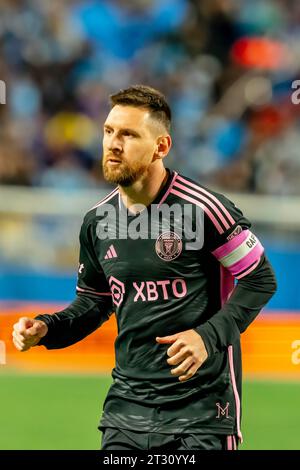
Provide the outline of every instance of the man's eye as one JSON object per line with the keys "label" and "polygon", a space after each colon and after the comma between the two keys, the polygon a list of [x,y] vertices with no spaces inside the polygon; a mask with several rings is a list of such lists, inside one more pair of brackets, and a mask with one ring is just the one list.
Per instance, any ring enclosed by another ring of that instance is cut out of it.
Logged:
{"label": "man's eye", "polygon": [[112,132],[112,130],[110,129],[105,128],[107,129],[104,130],[105,134],[111,134]]}
{"label": "man's eye", "polygon": [[135,133],[128,131],[124,131],[123,134],[123,136],[128,137],[133,137],[131,138],[137,137]]}

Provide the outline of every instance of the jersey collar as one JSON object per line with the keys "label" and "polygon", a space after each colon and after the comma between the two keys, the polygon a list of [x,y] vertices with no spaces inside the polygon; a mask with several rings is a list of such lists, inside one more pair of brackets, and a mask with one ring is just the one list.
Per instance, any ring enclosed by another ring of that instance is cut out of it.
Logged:
{"label": "jersey collar", "polygon": [[158,194],[154,201],[153,200],[152,204],[157,204],[159,208],[160,207],[166,199],[168,196],[176,179],[178,175],[177,171],[172,171],[167,168],[166,169],[168,173],[168,178],[166,183]]}
{"label": "jersey collar", "polygon": [[[155,205],[159,207],[161,206],[168,196],[170,192],[178,174],[178,173],[174,171],[167,168],[166,169],[168,173],[168,177],[166,182],[150,205]],[[118,194],[119,202],[119,209],[122,210],[126,210],[127,212],[127,209],[123,203],[122,200],[120,193]]]}

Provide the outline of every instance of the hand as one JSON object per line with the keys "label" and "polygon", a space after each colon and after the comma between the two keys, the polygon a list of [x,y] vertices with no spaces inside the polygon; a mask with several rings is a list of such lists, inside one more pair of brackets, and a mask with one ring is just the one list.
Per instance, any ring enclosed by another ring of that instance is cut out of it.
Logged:
{"label": "hand", "polygon": [[44,321],[32,319],[26,317],[22,317],[16,324],[14,324],[12,336],[13,336],[13,342],[15,346],[18,350],[23,352],[29,350],[33,346],[39,343],[40,339],[46,335],[48,331],[48,327]]}
{"label": "hand", "polygon": [[178,367],[171,369],[171,374],[179,377],[179,381],[185,381],[191,378],[208,357],[208,354],[201,336],[194,330],[190,329],[173,335],[162,337],[156,337],[156,341],[161,344],[168,344],[172,343],[172,346],[166,351],[169,358],[167,361],[169,365]]}

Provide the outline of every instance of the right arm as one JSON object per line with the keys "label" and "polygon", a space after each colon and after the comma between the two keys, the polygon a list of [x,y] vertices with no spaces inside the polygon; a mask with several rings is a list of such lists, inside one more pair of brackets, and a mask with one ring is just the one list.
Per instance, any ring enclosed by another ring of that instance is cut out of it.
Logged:
{"label": "right arm", "polygon": [[84,221],[80,234],[80,252],[77,291],[77,297],[68,307],[61,311],[53,314],[38,315],[35,319],[21,318],[18,323],[14,325],[13,339],[16,347],[21,351],[25,351],[32,346],[39,345],[43,345],[48,349],[55,349],[67,347],[79,341],[94,331],[104,323],[109,318],[113,311],[111,292],[103,271],[94,251],[93,237],[92,226]]}
{"label": "right arm", "polygon": [[47,334],[36,344],[43,345],[48,349],[55,349],[64,348],[76,343],[84,338],[101,326],[104,322],[108,320],[111,313],[110,302],[106,299],[101,298],[94,300],[85,295],[77,297],[66,309],[52,315],[46,314],[37,316],[34,320],[41,320],[48,326]]}

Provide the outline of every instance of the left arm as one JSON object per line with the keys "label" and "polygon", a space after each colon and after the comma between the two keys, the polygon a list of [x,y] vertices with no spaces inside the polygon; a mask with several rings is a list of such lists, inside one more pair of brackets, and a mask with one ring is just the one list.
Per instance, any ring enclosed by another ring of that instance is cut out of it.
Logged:
{"label": "left arm", "polygon": [[170,366],[178,366],[171,370],[172,375],[179,376],[179,381],[184,381],[192,377],[210,355],[225,349],[237,339],[242,332],[244,332],[260,311],[276,291],[276,280],[271,266],[265,256],[263,255],[257,267],[249,274],[239,281],[231,296],[219,311],[203,324],[193,329],[181,332],[174,335],[168,336],[161,338],[157,338],[157,342],[164,344],[173,343],[166,352],[169,357],[167,361]]}
{"label": "left arm", "polygon": [[254,320],[259,313],[276,291],[276,279],[272,268],[267,258],[263,255],[257,267],[251,273],[240,279],[231,296],[219,311],[203,324],[194,329],[202,337],[209,355],[225,349],[230,345],[234,343],[239,337]]}
{"label": "left arm", "polygon": [[214,315],[204,323],[195,328],[177,334],[156,339],[158,343],[165,344],[172,343],[167,352],[169,358],[167,362],[178,367],[171,370],[172,374],[179,376],[179,380],[186,380],[193,376],[209,355],[222,351],[235,342],[251,323],[273,295],[277,288],[275,276],[272,267],[264,254],[264,250],[258,239],[249,230],[251,224],[234,204],[222,195],[218,195],[219,200],[230,214],[233,222],[230,228],[221,234],[210,220],[206,220],[205,231],[205,238],[208,242],[206,247],[217,259],[222,266],[232,274],[238,281],[230,297]]}
{"label": "left arm", "polygon": [[174,335],[155,338],[159,344],[172,344],[167,351],[168,358],[167,361],[170,366],[176,366],[171,370],[171,374],[178,377],[181,382],[190,379],[197,371],[209,356],[226,348],[231,344],[240,336],[253,321],[260,311],[276,291],[276,280],[271,266],[267,259],[263,256],[257,267],[249,274],[239,281],[230,298],[216,314],[203,324],[191,330],[183,331]]}

